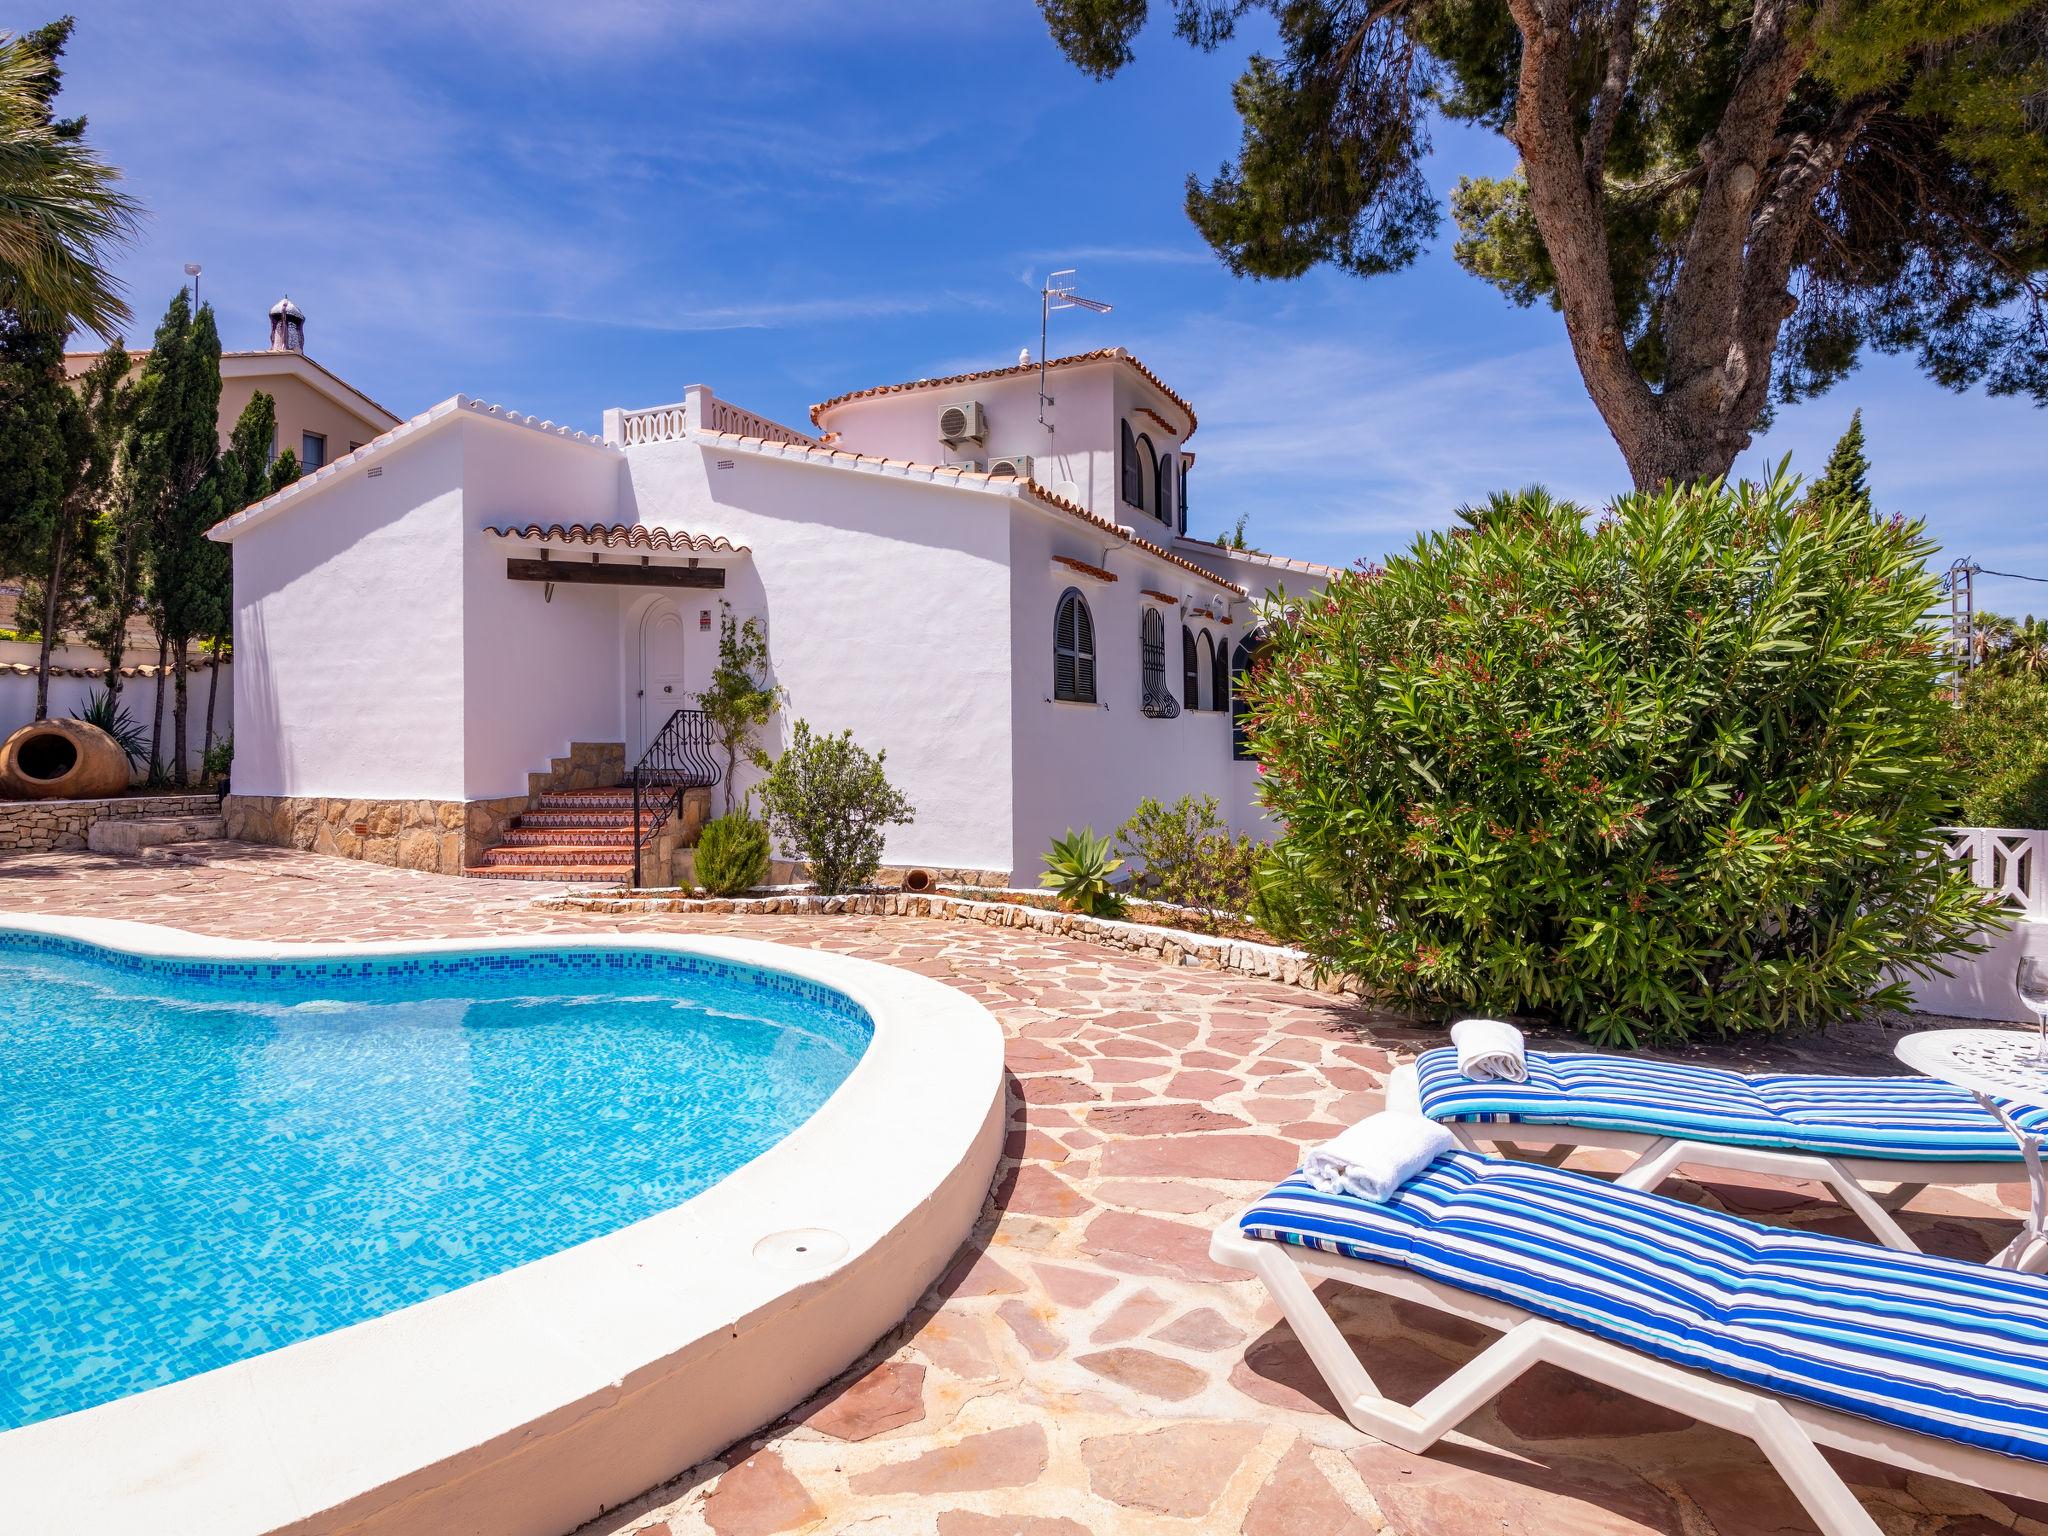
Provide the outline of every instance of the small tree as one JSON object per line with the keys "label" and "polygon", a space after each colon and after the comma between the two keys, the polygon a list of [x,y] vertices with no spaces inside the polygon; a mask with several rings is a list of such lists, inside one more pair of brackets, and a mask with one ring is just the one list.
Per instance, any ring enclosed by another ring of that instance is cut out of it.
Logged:
{"label": "small tree", "polygon": [[850,730],[836,735],[813,735],[806,721],[795,722],[789,747],[774,762],[760,788],[764,809],[779,844],[803,857],[819,890],[830,896],[870,881],[880,866],[887,826],[911,823],[915,811],[906,797],[888,783],[884,770],[885,752],[870,754],[853,742]]}
{"label": "small tree", "polygon": [[770,661],[765,633],[755,617],[736,623],[729,605],[722,603],[718,660],[708,687],[698,695],[698,705],[709,722],[725,761],[725,807],[729,812],[735,804],[735,774],[741,758],[765,771],[770,759],[754,742],[755,733],[771,719],[782,698],[782,691],[768,679]]}
{"label": "small tree", "polygon": [[1922,620],[1936,596],[1920,525],[1872,517],[1858,500],[1804,497],[1782,470],[1764,486],[1710,485],[1629,495],[1593,527],[1578,508],[1529,490],[1466,512],[1466,527],[1424,537],[1387,567],[1347,576],[1275,621],[1247,691],[1265,801],[1286,825],[1275,869],[1292,881],[1287,917],[1319,960],[1410,1006],[1456,1005],[1553,1017],[1605,1043],[1810,1025],[1906,998],[1897,975],[1929,973],[1997,918],[1946,855],[1939,826],[1952,809],[1940,738],[1951,708],[1938,687],[1944,659]]}

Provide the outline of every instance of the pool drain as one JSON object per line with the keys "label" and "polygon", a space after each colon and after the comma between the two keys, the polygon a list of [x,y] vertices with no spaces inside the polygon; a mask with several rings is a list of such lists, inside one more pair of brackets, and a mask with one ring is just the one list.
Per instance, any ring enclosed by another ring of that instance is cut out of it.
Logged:
{"label": "pool drain", "polygon": [[803,1228],[786,1230],[768,1235],[757,1242],[751,1252],[755,1259],[773,1268],[788,1271],[803,1271],[828,1268],[845,1258],[849,1245],[843,1236],[827,1229]]}

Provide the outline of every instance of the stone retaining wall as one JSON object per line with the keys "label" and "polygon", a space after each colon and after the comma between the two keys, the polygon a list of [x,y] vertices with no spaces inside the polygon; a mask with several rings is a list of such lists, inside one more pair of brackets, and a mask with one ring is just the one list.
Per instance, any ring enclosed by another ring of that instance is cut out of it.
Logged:
{"label": "stone retaining wall", "polygon": [[222,808],[229,839],[296,849],[445,874],[461,874],[472,826],[499,827],[526,803],[525,797],[480,802],[228,795]]}
{"label": "stone retaining wall", "polygon": [[87,848],[87,830],[98,821],[169,817],[209,816],[217,812],[217,798],[211,794],[134,796],[88,800],[0,801],[0,852],[44,852]]}
{"label": "stone retaining wall", "polygon": [[1039,907],[897,891],[869,891],[830,897],[797,893],[735,898],[629,895],[622,893],[569,894],[538,903],[544,908],[620,914],[666,912],[797,914],[806,913],[939,918],[1034,930],[1148,956],[1166,962],[1255,976],[1328,994],[1359,996],[1362,990],[1354,978],[1319,972],[1305,952],[1288,947],[1191,933],[1171,928],[1102,919]]}
{"label": "stone retaining wall", "polygon": [[529,774],[529,793],[523,795],[464,801],[451,800],[229,795],[222,807],[228,838],[458,876],[486,849],[503,840],[508,823],[542,794],[554,790],[607,787],[618,783],[624,774],[624,746],[619,743],[572,743],[568,756],[552,759],[549,770]]}

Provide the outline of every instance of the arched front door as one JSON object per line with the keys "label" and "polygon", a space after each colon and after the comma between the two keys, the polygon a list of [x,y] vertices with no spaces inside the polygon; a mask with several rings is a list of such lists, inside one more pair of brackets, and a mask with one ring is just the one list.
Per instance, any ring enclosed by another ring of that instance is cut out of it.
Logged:
{"label": "arched front door", "polygon": [[674,711],[687,705],[684,674],[685,624],[673,604],[664,601],[655,603],[643,616],[640,633],[640,662],[639,735],[634,754],[635,759],[644,752]]}

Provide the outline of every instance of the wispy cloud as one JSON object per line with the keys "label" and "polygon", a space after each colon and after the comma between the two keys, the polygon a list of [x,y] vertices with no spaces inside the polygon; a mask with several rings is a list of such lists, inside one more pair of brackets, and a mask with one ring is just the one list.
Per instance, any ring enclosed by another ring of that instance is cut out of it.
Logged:
{"label": "wispy cloud", "polygon": [[778,299],[670,309],[650,307],[627,313],[605,310],[508,312],[505,317],[537,320],[573,326],[596,326],[659,333],[685,333],[751,329],[768,330],[866,320],[928,315],[947,310],[994,310],[995,302],[975,294],[946,292],[927,295],[880,295]]}

